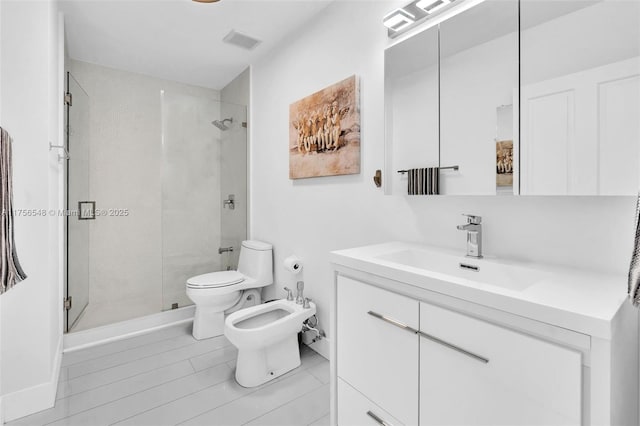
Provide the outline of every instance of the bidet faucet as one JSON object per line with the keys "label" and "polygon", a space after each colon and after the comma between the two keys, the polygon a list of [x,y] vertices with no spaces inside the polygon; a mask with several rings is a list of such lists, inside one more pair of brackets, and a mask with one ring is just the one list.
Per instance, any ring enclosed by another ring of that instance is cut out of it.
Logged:
{"label": "bidet faucet", "polygon": [[458,225],[456,229],[460,230],[467,231],[467,252],[465,256],[475,258],[482,258],[482,224],[481,226],[482,218],[478,216],[466,214],[462,215],[467,217],[467,224],[463,225]]}
{"label": "bidet faucet", "polygon": [[304,282],[302,281],[298,281],[297,284],[297,288],[296,303],[303,306],[304,300],[303,292],[304,288]]}
{"label": "bidet faucet", "polygon": [[293,301],[294,299],[292,290],[287,287],[284,287],[284,290],[287,291],[287,301]]}

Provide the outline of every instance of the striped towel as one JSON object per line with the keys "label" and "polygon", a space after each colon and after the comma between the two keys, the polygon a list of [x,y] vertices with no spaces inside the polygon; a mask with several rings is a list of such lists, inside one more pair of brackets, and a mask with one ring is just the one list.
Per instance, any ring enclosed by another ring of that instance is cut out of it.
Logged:
{"label": "striped towel", "polygon": [[440,194],[440,167],[428,167],[421,169],[410,169],[406,171],[409,176],[409,183],[407,188],[409,195],[436,195]]}
{"label": "striped towel", "polygon": [[639,194],[636,208],[635,223],[635,240],[630,265],[628,279],[628,292],[631,300],[635,306],[640,306],[640,194]]}
{"label": "striped towel", "polygon": [[13,227],[13,207],[12,200],[13,196],[12,179],[12,155],[11,151],[12,139],[4,129],[0,128],[0,242],[0,294],[10,289],[17,283],[25,279],[26,275],[21,267],[16,254]]}

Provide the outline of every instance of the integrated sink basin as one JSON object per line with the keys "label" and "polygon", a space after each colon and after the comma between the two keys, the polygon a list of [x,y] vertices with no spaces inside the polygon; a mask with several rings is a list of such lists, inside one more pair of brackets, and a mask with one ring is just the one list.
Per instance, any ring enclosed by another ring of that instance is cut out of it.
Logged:
{"label": "integrated sink basin", "polygon": [[542,271],[535,269],[487,258],[478,259],[455,255],[444,251],[438,251],[419,248],[404,248],[372,256],[377,260],[411,268],[419,269],[426,272],[445,275],[449,279],[457,281],[468,281],[468,285],[490,285],[513,291],[522,291],[543,280],[548,275]]}
{"label": "integrated sink basin", "polygon": [[[588,335],[611,338],[613,332],[612,321],[619,313],[622,306],[632,308],[626,294],[627,275],[606,273],[595,270],[570,268],[540,263],[532,264],[487,256],[479,259],[465,256],[464,249],[457,249],[429,246],[405,242],[389,242],[335,251],[330,253],[331,262],[338,275],[371,283],[384,289],[418,299],[433,300],[437,304],[456,304],[460,301],[531,319]],[[466,311],[472,308],[466,305],[459,309]]]}

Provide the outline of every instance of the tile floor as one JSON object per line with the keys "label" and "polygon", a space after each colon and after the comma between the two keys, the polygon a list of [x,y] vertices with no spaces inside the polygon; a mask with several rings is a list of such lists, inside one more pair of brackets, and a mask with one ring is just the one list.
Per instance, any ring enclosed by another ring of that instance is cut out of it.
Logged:
{"label": "tile floor", "polygon": [[12,426],[25,425],[154,425],[278,425],[329,425],[329,367],[326,359],[306,347],[301,352],[302,366],[260,387],[249,389],[240,386],[233,380],[236,350],[223,336],[198,342],[191,337],[189,324],[172,327],[140,336],[65,354],[63,358],[56,407],[7,423]]}

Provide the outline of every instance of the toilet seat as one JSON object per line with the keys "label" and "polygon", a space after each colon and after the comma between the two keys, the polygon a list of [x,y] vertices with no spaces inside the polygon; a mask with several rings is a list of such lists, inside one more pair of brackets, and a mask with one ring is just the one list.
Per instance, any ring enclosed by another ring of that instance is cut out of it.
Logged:
{"label": "toilet seat", "polygon": [[[267,327],[277,327],[280,322],[287,321],[288,316],[296,312],[294,308],[295,305],[270,302],[258,305],[251,308],[244,309],[235,313],[227,322],[228,326],[242,330],[250,331]],[[282,310],[285,314],[277,318],[269,318],[264,315]],[[257,320],[250,325],[244,326],[240,326],[240,324],[254,319]]]}
{"label": "toilet seat", "polygon": [[[292,333],[296,335],[301,330],[303,321],[317,313],[315,305],[312,301],[309,308],[304,308],[292,301],[281,300],[270,302],[240,310],[229,315],[225,321],[225,335],[232,343],[239,347],[256,347],[265,346],[270,342],[277,342]],[[243,326],[239,324],[246,321],[252,322],[251,326]],[[279,315],[275,314],[280,310],[287,314]]]}
{"label": "toilet seat", "polygon": [[192,289],[201,289],[225,287],[240,283],[245,280],[245,276],[237,271],[220,271],[199,275],[188,279],[186,286]]}

